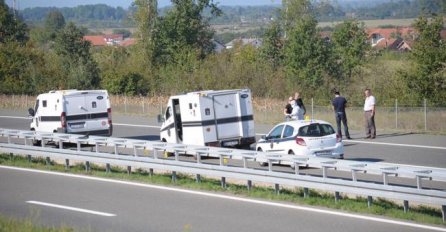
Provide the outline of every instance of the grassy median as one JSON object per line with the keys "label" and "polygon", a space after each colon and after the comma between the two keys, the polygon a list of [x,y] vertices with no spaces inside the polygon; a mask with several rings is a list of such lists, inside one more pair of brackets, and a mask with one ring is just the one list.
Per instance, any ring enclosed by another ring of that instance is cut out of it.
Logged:
{"label": "grassy median", "polygon": [[84,163],[73,165],[67,171],[63,165],[52,162],[48,166],[46,160],[42,158],[34,159],[30,162],[24,156],[12,156],[8,154],[0,154],[0,165],[12,166],[37,169],[92,176],[152,184],[213,192],[219,192],[239,196],[273,201],[294,203],[300,205],[307,205],[327,208],[368,215],[375,215],[427,224],[446,225],[442,220],[442,214],[440,209],[423,206],[416,206],[412,207],[405,213],[402,206],[391,201],[383,199],[374,199],[371,207],[367,207],[367,199],[359,197],[354,198],[343,196],[340,201],[335,201],[334,194],[328,193],[322,193],[310,190],[308,197],[304,197],[304,190],[301,188],[281,188],[279,194],[275,192],[274,188],[267,186],[254,186],[249,192],[246,185],[241,184],[227,183],[225,188],[222,187],[220,180],[208,178],[201,178],[201,182],[197,183],[194,176],[181,174],[177,174],[176,181],[172,181],[172,175],[163,173],[156,173],[152,175],[147,170],[137,169],[130,174],[124,169],[117,167],[111,167],[111,172],[107,173],[104,167],[91,164],[91,169],[87,172]]}

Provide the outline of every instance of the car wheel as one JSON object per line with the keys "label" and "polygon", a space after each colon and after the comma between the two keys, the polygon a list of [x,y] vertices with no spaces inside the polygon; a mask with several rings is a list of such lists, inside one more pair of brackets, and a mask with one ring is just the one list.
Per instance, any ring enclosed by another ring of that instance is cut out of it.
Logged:
{"label": "car wheel", "polygon": [[[266,162],[258,162],[260,166],[262,166],[263,167],[268,165],[268,163]],[[258,152],[262,152],[264,151],[260,148],[258,148],[257,150]]]}

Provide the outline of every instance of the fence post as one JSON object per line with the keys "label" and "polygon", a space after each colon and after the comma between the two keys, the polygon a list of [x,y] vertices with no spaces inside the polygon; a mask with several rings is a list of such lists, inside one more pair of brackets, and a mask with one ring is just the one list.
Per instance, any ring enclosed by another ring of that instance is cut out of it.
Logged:
{"label": "fence post", "polygon": [[398,128],[398,99],[395,99],[395,126],[397,130]]}
{"label": "fence post", "polygon": [[314,119],[314,98],[311,98],[311,119]]}
{"label": "fence post", "polygon": [[141,113],[145,114],[145,108],[144,101],[145,103],[144,98],[143,96],[142,101],[142,110],[143,112]]}
{"label": "fence post", "polygon": [[128,96],[124,95],[124,100],[125,110],[125,114],[127,114],[127,97]]}
{"label": "fence post", "polygon": [[427,131],[427,101],[428,100],[424,99],[424,117],[425,127],[425,131]]}

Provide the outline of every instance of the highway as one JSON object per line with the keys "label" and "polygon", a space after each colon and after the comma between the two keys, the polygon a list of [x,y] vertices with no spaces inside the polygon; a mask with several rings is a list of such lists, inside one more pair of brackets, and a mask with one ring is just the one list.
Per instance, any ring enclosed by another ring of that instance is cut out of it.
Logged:
{"label": "highway", "polygon": [[90,177],[23,169],[11,168],[0,166],[0,214],[18,217],[30,217],[34,215],[34,220],[44,224],[57,226],[63,224],[82,231],[90,230],[95,231],[206,231],[248,231],[256,232],[269,231],[311,231],[352,232],[356,231],[367,232],[392,231],[396,232],[427,231],[446,231],[446,227],[432,227],[362,215],[357,215],[316,208],[304,207],[295,205],[262,201],[217,194],[156,186],[123,182]]}
{"label": "highway", "polygon": [[[89,177],[50,173],[40,171],[11,168],[0,166],[0,214],[18,217],[30,217],[38,214],[38,222],[48,225],[68,225],[82,230],[89,229],[93,231],[297,231],[380,231],[446,231],[446,227],[428,227],[415,224],[384,219],[377,217],[351,214],[310,207],[240,198],[230,196],[171,188],[107,180]],[[362,132],[352,132],[353,141],[345,141],[346,159],[375,162],[386,162],[446,168],[446,136],[432,135],[387,133],[378,131],[378,137],[374,140],[362,140]],[[114,129],[113,137],[154,140],[159,140],[159,125],[151,118],[136,116],[113,115]],[[25,111],[0,110],[0,128],[20,129],[26,130],[30,127]],[[256,125],[257,134],[265,134],[272,125]]]}

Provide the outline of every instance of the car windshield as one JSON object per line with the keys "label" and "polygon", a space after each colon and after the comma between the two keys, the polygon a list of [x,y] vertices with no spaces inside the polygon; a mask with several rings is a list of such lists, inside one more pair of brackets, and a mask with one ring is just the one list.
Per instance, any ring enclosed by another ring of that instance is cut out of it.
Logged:
{"label": "car windshield", "polygon": [[315,123],[313,124],[307,125],[300,128],[299,129],[298,136],[305,137],[319,137],[335,134],[333,127],[327,124],[323,124]]}

